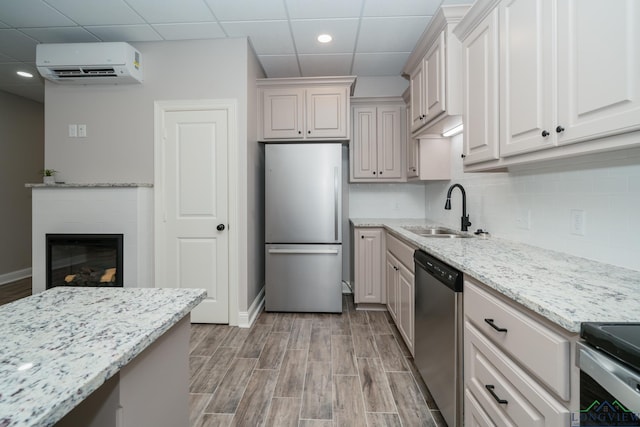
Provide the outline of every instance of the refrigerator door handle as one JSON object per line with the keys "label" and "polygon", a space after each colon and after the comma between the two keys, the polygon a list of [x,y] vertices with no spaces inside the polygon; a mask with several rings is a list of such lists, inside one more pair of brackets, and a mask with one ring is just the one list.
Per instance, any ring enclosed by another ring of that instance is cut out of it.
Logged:
{"label": "refrigerator door handle", "polygon": [[339,193],[340,195],[339,186],[339,167],[334,167],[334,237],[337,242],[339,238]]}
{"label": "refrigerator door handle", "polygon": [[269,249],[268,252],[270,254],[334,254],[338,254],[338,249]]}

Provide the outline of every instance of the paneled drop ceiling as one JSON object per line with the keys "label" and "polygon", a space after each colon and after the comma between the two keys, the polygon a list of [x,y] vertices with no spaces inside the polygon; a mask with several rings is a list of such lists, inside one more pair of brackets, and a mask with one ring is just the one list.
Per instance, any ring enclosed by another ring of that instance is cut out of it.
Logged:
{"label": "paneled drop ceiling", "polygon": [[[249,38],[268,77],[290,77],[328,75],[398,76],[408,56],[442,0],[0,0],[0,90],[43,102],[43,83],[35,67],[35,46],[39,43],[68,43],[110,41],[132,42],[243,37]],[[334,40],[325,46],[315,40],[320,33],[330,33]],[[35,77],[29,80],[16,76],[18,70],[30,71]],[[473,2],[452,0],[445,3],[464,3]]]}

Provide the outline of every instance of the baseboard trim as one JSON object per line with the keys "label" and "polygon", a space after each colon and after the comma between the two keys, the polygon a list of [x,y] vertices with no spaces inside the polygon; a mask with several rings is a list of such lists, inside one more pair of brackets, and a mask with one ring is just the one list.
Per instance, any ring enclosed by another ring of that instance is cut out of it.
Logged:
{"label": "baseboard trim", "polygon": [[250,328],[264,308],[265,300],[265,288],[263,287],[254,300],[247,312],[239,312],[238,319],[238,327],[243,328]]}
{"label": "baseboard trim", "polygon": [[4,285],[13,282],[27,278],[32,276],[32,268],[28,268],[24,269],[2,274],[0,274],[0,285]]}

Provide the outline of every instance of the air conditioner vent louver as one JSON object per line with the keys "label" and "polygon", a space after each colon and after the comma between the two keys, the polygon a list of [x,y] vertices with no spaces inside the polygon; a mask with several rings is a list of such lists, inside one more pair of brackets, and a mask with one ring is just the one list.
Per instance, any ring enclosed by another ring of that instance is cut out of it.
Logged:
{"label": "air conditioner vent louver", "polygon": [[142,75],[140,53],[126,43],[90,43],[68,44],[41,44],[36,47],[36,64],[40,73],[47,79],[58,83],[83,84],[116,83],[114,84],[138,83],[142,81]]}
{"label": "air conditioner vent louver", "polygon": [[51,72],[60,78],[80,77],[78,78],[86,77],[108,76],[117,77],[116,69],[112,68],[88,69],[78,68],[73,69],[52,69]]}

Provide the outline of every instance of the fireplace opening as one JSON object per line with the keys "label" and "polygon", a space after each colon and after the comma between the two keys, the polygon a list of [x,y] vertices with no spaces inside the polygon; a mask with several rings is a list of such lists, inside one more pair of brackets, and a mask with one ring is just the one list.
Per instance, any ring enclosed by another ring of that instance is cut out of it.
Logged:
{"label": "fireplace opening", "polygon": [[46,234],[46,289],[58,286],[107,287],[123,287],[123,234]]}

